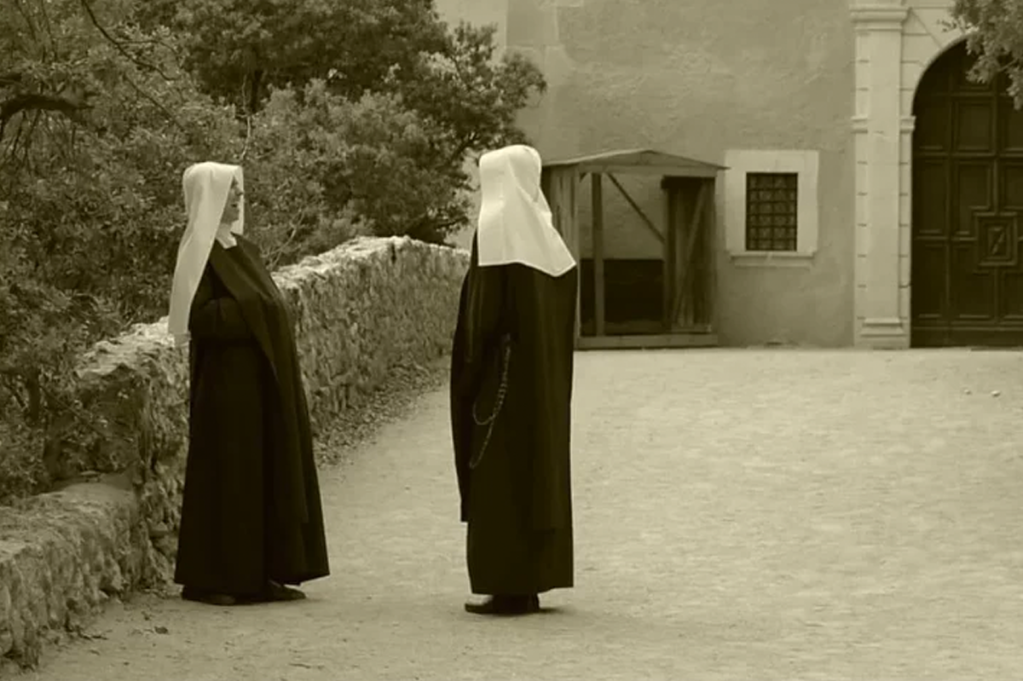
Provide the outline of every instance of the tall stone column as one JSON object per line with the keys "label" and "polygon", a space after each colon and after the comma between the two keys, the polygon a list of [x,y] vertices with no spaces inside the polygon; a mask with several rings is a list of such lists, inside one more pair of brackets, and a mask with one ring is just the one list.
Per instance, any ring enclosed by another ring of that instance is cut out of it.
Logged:
{"label": "tall stone column", "polygon": [[902,29],[909,12],[900,0],[881,0],[870,3],[853,3],[851,11],[856,33],[856,114],[853,120],[856,155],[856,193],[855,342],[857,346],[896,348],[909,346],[908,311],[901,309],[900,280],[900,141],[904,133],[901,112]]}

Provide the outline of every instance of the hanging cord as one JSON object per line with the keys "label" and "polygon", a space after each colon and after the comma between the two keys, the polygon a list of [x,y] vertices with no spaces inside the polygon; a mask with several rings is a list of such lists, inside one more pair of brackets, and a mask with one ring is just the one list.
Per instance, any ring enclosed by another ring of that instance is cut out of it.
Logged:
{"label": "hanging cord", "polygon": [[481,421],[476,412],[477,405],[475,399],[472,406],[473,419],[477,426],[489,425],[482,447],[477,456],[469,462],[470,471],[475,469],[481,461],[488,447],[495,423],[503,404],[507,388],[508,369],[511,351],[511,343],[506,337],[503,343],[503,364],[501,380],[497,393],[494,410],[490,417]]}

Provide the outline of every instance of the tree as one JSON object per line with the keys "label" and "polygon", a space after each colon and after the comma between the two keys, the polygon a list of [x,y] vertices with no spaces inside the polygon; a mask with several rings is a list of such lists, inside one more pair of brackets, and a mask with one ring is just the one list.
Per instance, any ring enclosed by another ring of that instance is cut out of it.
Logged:
{"label": "tree", "polygon": [[[392,71],[383,88],[395,93],[423,119],[432,142],[427,152],[438,172],[450,178],[456,190],[461,193],[470,188],[468,175],[463,171],[466,155],[477,155],[486,150],[514,143],[528,142],[524,133],[516,126],[515,117],[532,96],[546,91],[546,83],[540,70],[521,54],[509,53],[499,62],[495,61],[494,26],[474,27],[462,22],[449,34],[446,48],[441,52],[423,59],[410,72]],[[436,213],[424,215],[410,225],[408,233],[428,241],[465,226],[467,218],[463,203],[437,207]]]}
{"label": "tree", "polygon": [[335,91],[355,100],[381,82],[392,68],[407,69],[419,60],[420,54],[437,52],[445,48],[445,29],[438,19],[431,0],[206,0],[151,0],[139,14],[144,26],[168,26],[184,36],[185,66],[199,77],[207,92],[231,102],[250,114],[257,112],[269,96],[270,89],[291,85],[300,88],[314,79],[329,79]]}
{"label": "tree", "polygon": [[188,74],[177,67],[172,37],[165,30],[145,34],[130,23],[132,2],[122,0],[16,0],[0,3],[0,108],[3,131],[0,141],[0,412],[3,416],[4,456],[0,457],[0,501],[9,493],[29,491],[47,477],[40,460],[41,432],[76,413],[70,390],[77,353],[87,344],[122,331],[129,323],[157,318],[166,308],[167,287],[181,225],[180,172],[193,158],[236,156],[243,143],[232,110],[212,103]]}
{"label": "tree", "polygon": [[535,66],[516,56],[494,61],[493,29],[444,26],[427,0],[5,0],[0,1],[0,445],[0,500],[37,489],[60,471],[43,466],[41,435],[55,425],[88,429],[73,400],[74,366],[82,349],[137,322],[151,321],[165,314],[176,249],[183,225],[180,177],[186,165],[208,159],[245,164],[251,233],[275,267],[333,247],[358,233],[403,234],[438,243],[467,222],[465,158],[487,147],[524,139],[514,124],[515,113],[545,82]]}
{"label": "tree", "polygon": [[[539,68],[518,54],[495,60],[494,28],[460,24],[452,30],[439,18],[431,0],[152,0],[142,9],[143,26],[166,25],[185,37],[183,61],[211,95],[233,104],[246,116],[258,115],[276,90],[291,92],[302,107],[306,94],[335,97],[369,106],[368,94],[383,97],[379,106],[405,121],[399,110],[409,110],[418,117],[408,124],[422,132],[423,144],[403,145],[402,160],[444,182],[443,190],[417,214],[386,209],[394,194],[373,189],[383,169],[396,163],[363,167],[364,173],[338,172],[327,188],[336,207],[348,199],[359,200],[359,210],[379,234],[406,234],[425,241],[438,242],[467,223],[465,193],[470,182],[462,167],[467,157],[489,148],[526,140],[515,124],[515,116],[534,93],[542,93],[547,88]],[[323,82],[324,89],[306,90],[312,82]],[[381,137],[378,120],[376,133],[367,129],[367,135]],[[403,135],[396,129],[383,137]]]}
{"label": "tree", "polygon": [[967,34],[967,48],[969,53],[977,58],[969,73],[969,77],[975,81],[987,83],[1000,74],[1005,74],[1009,79],[1008,92],[1014,98],[1015,109],[1023,108],[1023,4],[1016,0],[955,0],[951,13],[952,20],[946,23],[947,27],[961,30]]}

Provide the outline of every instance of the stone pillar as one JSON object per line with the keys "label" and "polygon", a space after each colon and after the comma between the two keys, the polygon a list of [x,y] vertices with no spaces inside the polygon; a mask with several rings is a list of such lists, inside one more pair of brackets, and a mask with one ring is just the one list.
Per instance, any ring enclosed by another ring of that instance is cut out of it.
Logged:
{"label": "stone pillar", "polygon": [[900,0],[880,0],[869,4],[856,3],[850,8],[856,32],[856,114],[853,119],[856,155],[856,188],[855,345],[868,347],[903,348],[909,345],[908,310],[902,309],[900,290],[900,142],[904,133],[901,112],[901,69],[902,29],[909,12]]}

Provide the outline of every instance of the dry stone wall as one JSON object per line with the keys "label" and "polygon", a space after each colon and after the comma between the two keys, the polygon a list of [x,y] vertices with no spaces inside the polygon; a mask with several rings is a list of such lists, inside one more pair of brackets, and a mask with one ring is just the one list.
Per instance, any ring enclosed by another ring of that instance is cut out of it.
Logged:
{"label": "dry stone wall", "polygon": [[[79,371],[78,418],[50,436],[46,453],[48,467],[69,481],[63,488],[0,509],[0,657],[24,665],[34,665],[44,642],[69,630],[109,599],[141,587],[166,583],[173,566],[187,442],[188,375],[187,350],[175,348],[164,321],[138,326],[122,337],[100,343],[84,357]],[[429,363],[448,351],[456,317],[460,285],[468,264],[468,252],[399,238],[363,238],[273,274],[292,309],[314,431],[370,393],[396,364]]]}

